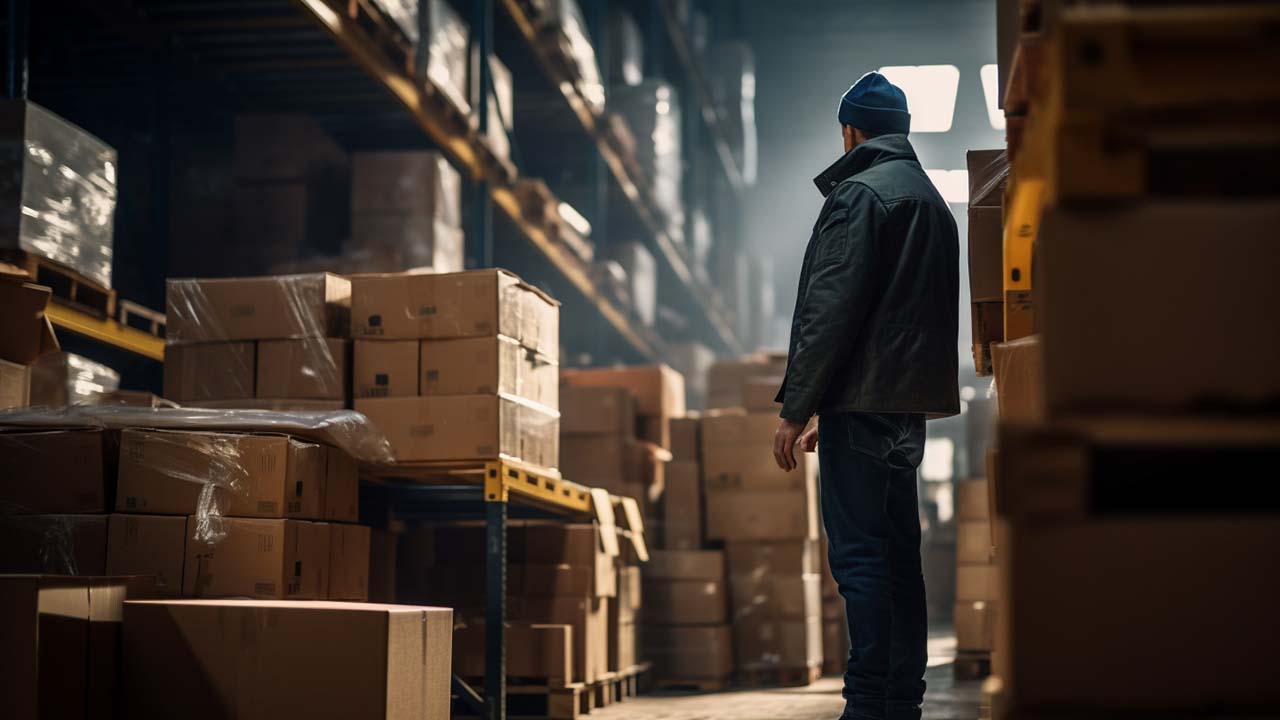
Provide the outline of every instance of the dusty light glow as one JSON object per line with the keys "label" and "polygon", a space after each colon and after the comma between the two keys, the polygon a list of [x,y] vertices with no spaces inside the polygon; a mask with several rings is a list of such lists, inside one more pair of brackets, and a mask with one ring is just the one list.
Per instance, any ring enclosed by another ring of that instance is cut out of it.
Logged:
{"label": "dusty light glow", "polygon": [[910,132],[946,132],[951,129],[956,101],[960,70],[955,65],[921,65],[917,66],[884,66],[878,71],[904,91],[911,116]]}

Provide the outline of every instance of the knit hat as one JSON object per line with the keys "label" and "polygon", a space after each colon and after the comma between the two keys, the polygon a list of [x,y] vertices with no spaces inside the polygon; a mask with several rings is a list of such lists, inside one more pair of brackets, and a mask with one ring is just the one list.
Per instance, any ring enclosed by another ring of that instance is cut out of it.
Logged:
{"label": "knit hat", "polygon": [[842,97],[838,112],[839,123],[868,131],[907,134],[910,126],[910,117],[904,92],[878,72],[867,72]]}

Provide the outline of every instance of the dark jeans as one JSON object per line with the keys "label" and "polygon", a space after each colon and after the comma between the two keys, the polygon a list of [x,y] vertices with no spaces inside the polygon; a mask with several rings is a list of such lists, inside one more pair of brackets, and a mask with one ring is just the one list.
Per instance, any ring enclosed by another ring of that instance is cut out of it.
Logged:
{"label": "dark jeans", "polygon": [[917,469],[922,459],[925,437],[925,417],[915,414],[828,413],[820,417],[818,448],[823,519],[829,541],[829,561],[845,603],[852,646],[845,676],[846,719],[920,719],[925,686],[923,678],[927,663],[927,625],[925,591],[920,557],[921,539],[917,494]]}

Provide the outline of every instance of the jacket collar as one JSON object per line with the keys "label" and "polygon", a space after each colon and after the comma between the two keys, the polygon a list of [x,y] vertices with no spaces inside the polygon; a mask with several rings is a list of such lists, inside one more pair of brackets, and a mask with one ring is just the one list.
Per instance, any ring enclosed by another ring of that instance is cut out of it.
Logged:
{"label": "jacket collar", "polygon": [[844,155],[815,178],[814,182],[820,192],[824,197],[830,194],[840,182],[873,166],[891,160],[904,159],[917,160],[916,154],[905,134],[891,134],[877,137],[860,144]]}

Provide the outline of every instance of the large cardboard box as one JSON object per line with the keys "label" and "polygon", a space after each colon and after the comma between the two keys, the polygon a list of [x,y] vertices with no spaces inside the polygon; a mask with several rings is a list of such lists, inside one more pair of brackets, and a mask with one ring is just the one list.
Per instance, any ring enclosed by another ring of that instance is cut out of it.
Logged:
{"label": "large cardboard box", "polygon": [[347,249],[377,259],[366,269],[383,271],[402,269],[420,272],[428,269],[437,273],[461,272],[464,268],[465,235],[461,229],[436,218],[414,211],[382,211],[356,210],[351,215],[351,239]]}
{"label": "large cardboard box", "polygon": [[701,418],[697,416],[686,416],[671,419],[670,428],[672,439],[670,449],[675,461],[684,461],[696,463],[700,460],[700,432]]}
{"label": "large cardboard box", "polygon": [[509,570],[508,588],[511,593],[529,597],[612,597],[617,595],[617,572],[612,558],[601,553],[595,566],[561,564],[557,565],[537,564],[513,565]]}
{"label": "large cardboard box", "polygon": [[995,376],[997,401],[1001,420],[1005,422],[1036,422],[1044,420],[1047,416],[1045,395],[1044,356],[1040,335],[1030,335],[1016,340],[991,345],[992,363]]}
{"label": "large cardboard box", "polygon": [[754,377],[781,377],[785,370],[785,356],[777,356],[760,354],[739,360],[717,362],[711,368],[708,378],[708,400],[707,405],[708,409],[729,408],[745,407],[745,385],[747,380]]}
{"label": "large cardboard box", "polygon": [[759,618],[784,619],[802,619],[821,616],[821,578],[816,572],[803,575],[734,575],[729,578],[733,622]]}
{"label": "large cardboard box", "polygon": [[997,610],[995,601],[974,600],[955,603],[954,616],[957,649],[964,651],[990,651],[994,649],[994,640]]}
{"label": "large cardboard box", "polygon": [[183,576],[183,595],[189,597],[245,597],[301,600],[326,598],[329,582],[330,524],[295,520],[243,518],[227,517],[216,520],[212,528],[220,537],[205,541],[194,536],[198,520],[193,516],[189,519],[187,548]]}
{"label": "large cardboard box", "polygon": [[222,514],[252,517],[286,517],[323,519],[326,461],[326,446],[303,442],[287,436],[129,429],[122,431],[116,509],[121,512],[139,512],[157,514],[200,514],[202,493],[207,484],[206,510],[220,510]]}
{"label": "large cardboard box", "polygon": [[[506,627],[506,667],[508,676],[523,678],[545,678],[549,687],[561,687],[573,681],[574,645],[572,626],[565,624],[508,623]],[[483,622],[468,622],[454,630],[454,674],[464,678],[474,679],[483,678],[485,671],[485,627]]]}
{"label": "large cardboard box", "polygon": [[0,359],[24,365],[28,365],[36,361],[41,355],[59,349],[57,340],[45,311],[51,297],[51,290],[45,286],[5,279],[0,279],[0,306],[6,309],[0,315]]}
{"label": "large cardboard box", "polygon": [[370,527],[344,523],[329,523],[329,566],[327,600],[367,601],[369,592]]}
{"label": "large cardboard box", "polygon": [[626,388],[605,386],[582,386],[564,385],[560,390],[561,432],[565,435],[611,435],[627,438],[635,437],[636,410],[634,398]]}
{"label": "large cardboard box", "polygon": [[971,301],[1000,301],[1003,297],[1003,211],[1001,207],[979,207],[971,206],[968,211],[968,256],[970,293]]}
{"label": "large cardboard box", "polygon": [[17,573],[38,573],[80,575],[105,575],[106,568],[108,524],[106,515],[51,514],[47,515],[0,515],[0,572]]}
{"label": "large cardboard box", "polygon": [[417,340],[356,340],[353,344],[353,368],[352,389],[354,398],[397,397],[411,397],[419,395],[421,342]]}
{"label": "large cardboard box", "polygon": [[351,284],[347,279],[327,273],[238,278],[170,279],[166,282],[167,338],[170,342],[196,342],[314,337],[341,337],[346,336],[351,304]]}
{"label": "large cardboard box", "polygon": [[691,550],[687,551],[655,550],[650,552],[650,560],[643,568],[642,575],[646,581],[651,580],[723,580],[726,574],[724,552],[719,550]]}
{"label": "large cardboard box", "polygon": [[975,520],[959,520],[956,524],[956,558],[958,563],[967,564],[985,564],[993,561],[992,533],[989,521]]}
{"label": "large cardboard box", "polygon": [[652,662],[655,674],[661,678],[688,680],[719,680],[731,675],[734,670],[733,639],[731,627],[727,625],[708,626],[645,626],[642,641],[645,656]]}
{"label": "large cardboard box", "polygon": [[608,634],[606,601],[600,598],[548,597],[513,597],[509,599],[508,616],[512,621],[541,624],[568,625],[572,627],[574,674],[576,681],[593,682],[602,674],[607,672],[607,638]]}
{"label": "large cardboard box", "polygon": [[529,594],[560,595],[562,590],[570,594],[581,594],[580,590],[571,590],[574,586],[589,590],[589,594],[594,597],[616,596],[618,592],[618,571],[614,564],[614,558],[606,553],[600,540],[600,529],[593,524],[529,521],[510,527],[509,540],[513,564],[527,566],[524,571],[516,571],[525,579],[524,591]]}
{"label": "large cardboard box", "polygon": [[562,371],[561,378],[565,384],[581,387],[625,387],[635,398],[637,416],[637,433],[640,438],[658,444],[665,448],[670,446],[670,434],[669,421],[686,413],[683,377],[666,365],[647,366],[611,369],[579,369]]}
{"label": "large cardboard box", "polygon": [[0,359],[0,410],[12,408],[26,407],[29,403],[30,392],[31,372],[30,367]]}
{"label": "large cardboard box", "polygon": [[[1202,514],[1079,516],[1008,523],[1008,541],[1001,547],[1001,587],[997,639],[1007,674],[1001,679],[1014,708],[1074,707],[1085,716],[1121,713],[1176,716],[1191,708],[1272,708],[1280,706],[1280,684],[1274,682],[1271,639],[1280,636],[1280,617],[1275,612],[1275,579],[1280,570],[1280,556],[1274,551],[1280,523],[1274,514]],[[1087,664],[1099,670],[1085,674],[1070,670]]]}
{"label": "large cardboard box", "polygon": [[461,176],[441,153],[434,151],[396,152],[360,152],[352,155],[352,214],[358,214],[362,211],[408,211],[443,221],[453,227],[461,226]]}
{"label": "large cardboard box", "polygon": [[956,598],[958,602],[969,601],[995,601],[997,597],[997,566],[989,563],[969,564],[958,565],[956,569]]}
{"label": "large cardboard box", "polygon": [[776,668],[789,669],[800,669],[822,664],[823,657],[821,617],[815,615],[802,619],[736,618],[733,627],[737,656],[737,666],[739,670],[760,670]]}
{"label": "large cardboard box", "polygon": [[560,440],[561,448],[560,468],[565,478],[585,485],[604,488],[615,494],[629,494],[625,491],[630,484],[642,484],[642,450],[633,438],[620,435],[572,435],[562,433]]}
{"label": "large cardboard box", "polygon": [[991,513],[988,480],[984,479],[957,480],[955,484],[955,496],[956,518],[960,521],[985,521],[991,518]]}
{"label": "large cardboard box", "polygon": [[503,336],[422,341],[420,390],[422,395],[510,394],[555,409],[559,407],[559,371],[556,361],[525,349],[514,339]]}
{"label": "large cardboard box", "polygon": [[360,337],[441,339],[503,335],[517,339],[522,345],[559,361],[559,309],[555,301],[509,272],[492,269],[442,274],[380,274],[356,276],[353,280],[352,336]]}
{"label": "large cardboard box", "polygon": [[[1006,151],[1002,149],[991,149],[987,150],[968,150],[966,155],[969,183],[969,207],[1000,208],[1003,203],[1004,192],[1007,185],[1010,166]],[[1002,93],[1004,83],[1001,83]]]}
{"label": "large cardboard box", "polygon": [[179,403],[207,400],[234,400],[254,397],[256,375],[257,377],[255,343],[251,341],[232,342],[207,342],[191,344],[172,344],[166,345],[164,363],[164,397]]}
{"label": "large cardboard box", "polygon": [[679,461],[666,464],[664,472],[664,490],[662,506],[662,522],[660,530],[663,547],[670,550],[691,550],[701,547],[703,540],[703,502],[699,466],[697,462]]}
{"label": "large cardboard box", "polygon": [[812,540],[805,539],[774,542],[731,542],[726,544],[727,569],[730,576],[766,577],[775,575],[786,576],[800,576],[817,573],[828,572],[823,562],[818,543]]}
{"label": "large cardboard box", "polygon": [[1280,253],[1275,252],[1275,229],[1280,220],[1280,203],[1273,200],[1189,203],[1182,199],[1103,209],[1058,209],[1045,212],[1037,243],[1035,302],[1043,331],[1045,396],[1048,414],[1101,411],[1174,412],[1192,410],[1265,407],[1280,396],[1280,338],[1273,311],[1280,306]]}
{"label": "large cardboard box", "polygon": [[645,578],[643,588],[645,598],[644,613],[645,625],[680,624],[700,625],[707,624],[721,624],[728,620],[728,599],[724,579],[657,579]]}
{"label": "large cardboard box", "polygon": [[359,520],[359,466],[356,460],[341,449],[325,445],[326,458],[323,519],[339,522],[354,523]]}
{"label": "large cardboard box", "polygon": [[0,577],[0,638],[4,638],[5,670],[0,676],[0,695],[5,701],[5,717],[15,720],[36,720],[44,718],[116,718],[119,697],[121,605],[128,596],[147,596],[139,578],[82,577],[15,575]]}
{"label": "large cardboard box", "polygon": [[707,538],[713,540],[779,540],[818,539],[818,515],[816,489],[811,482],[805,490],[754,492],[723,492],[707,495]]}
{"label": "large cardboard box", "polygon": [[128,718],[223,718],[230,707],[244,720],[274,720],[287,717],[329,717],[446,720],[449,716],[453,612],[443,608],[328,602],[304,603],[244,600],[127,602],[124,607],[124,666],[126,709]]}
{"label": "large cardboard box", "polygon": [[802,490],[815,481],[817,468],[816,454],[797,452],[795,457],[800,466],[789,473],[778,467],[772,455],[772,442],[780,419],[774,413],[737,413],[729,412],[705,416],[701,424],[703,478],[708,494],[721,491]]}
{"label": "large cardboard box", "polygon": [[743,389],[743,405],[748,412],[758,412],[769,413],[777,421],[781,406],[775,399],[783,381],[783,376],[760,376],[748,378],[745,382]]}
{"label": "large cardboard box", "polygon": [[624,623],[635,622],[637,618],[637,612],[643,607],[642,580],[642,573],[639,566],[631,565],[625,565],[618,568],[618,592],[617,601],[613,606],[618,608],[619,621]]}
{"label": "large cardboard box", "polygon": [[[115,473],[115,446],[108,432],[98,429],[8,429],[0,432],[0,462],[4,468],[0,475],[0,503],[19,513],[87,513],[102,512],[106,509],[111,485],[108,481]],[[59,482],[47,482],[47,478],[57,478]]]}
{"label": "large cardboard box", "polygon": [[347,340],[332,338],[304,338],[284,340],[264,340],[257,343],[256,396],[262,398],[285,398],[335,400],[345,400],[350,382]]}
{"label": "large cardboard box", "polygon": [[117,513],[110,516],[107,528],[106,573],[112,575],[154,576],[156,594],[160,596],[180,596],[186,554],[187,520],[185,516],[139,515]]}
{"label": "large cardboard box", "polygon": [[407,398],[373,398],[356,400],[354,409],[366,415],[373,424],[388,437],[397,461],[409,461],[493,459],[503,454],[543,467],[557,467],[559,452],[559,414],[544,408],[493,395],[462,395]]}

